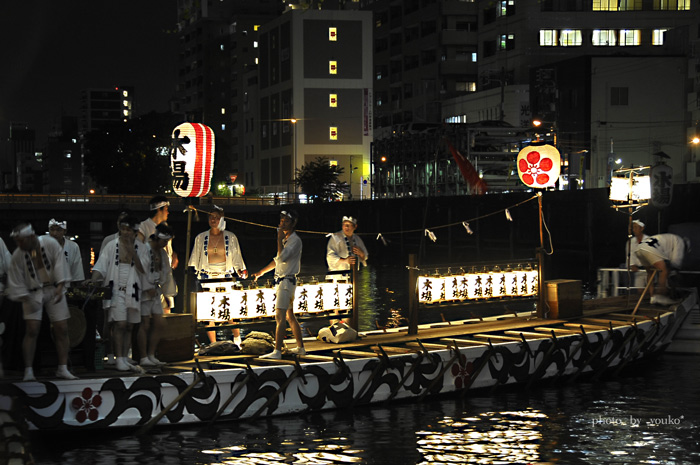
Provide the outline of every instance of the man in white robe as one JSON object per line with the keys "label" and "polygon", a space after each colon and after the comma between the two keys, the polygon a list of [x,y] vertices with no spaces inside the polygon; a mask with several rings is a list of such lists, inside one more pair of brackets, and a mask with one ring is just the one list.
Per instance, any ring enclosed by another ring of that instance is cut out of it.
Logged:
{"label": "man in white robe", "polygon": [[69,345],[67,322],[70,316],[64,292],[64,285],[70,278],[61,246],[53,239],[45,236],[37,237],[32,226],[26,223],[22,223],[13,229],[11,236],[17,244],[17,248],[12,255],[11,262],[8,272],[8,294],[10,299],[22,303],[23,314],[26,329],[22,344],[25,371],[23,380],[28,381],[35,380],[33,365],[37,342],[40,330],[43,311],[45,309],[52,323],[58,361],[57,377],[67,379],[78,379],[67,368]]}
{"label": "man in white robe", "polygon": [[81,282],[85,280],[81,253],[78,244],[71,240],[67,240],[65,236],[67,229],[67,222],[51,219],[48,225],[49,235],[58,241],[62,247],[67,263],[70,275],[70,280],[66,283],[66,287],[70,287],[70,282],[80,281]]}
{"label": "man in white robe", "polygon": [[135,240],[139,225],[133,217],[126,217],[120,222],[118,238],[107,244],[93,268],[91,283],[109,287],[111,291],[111,299],[105,299],[105,305],[109,307],[108,314],[108,319],[113,325],[113,344],[116,357],[116,369],[120,371],[141,371],[129,363],[128,352],[130,346],[132,327],[141,321],[141,276],[143,270],[138,251],[145,245]]}
{"label": "man in white robe", "polygon": [[[215,205],[213,210],[209,215],[208,221],[210,229],[197,235],[188,265],[194,270],[199,282],[206,279],[227,278],[234,279],[236,275],[243,279],[247,278],[248,274],[236,235],[232,232],[226,230],[226,225],[223,209]],[[235,344],[241,346],[240,328],[233,328],[232,332]],[[211,343],[216,342],[216,335],[214,331],[209,331],[208,336]],[[214,326],[212,321],[208,326]]]}

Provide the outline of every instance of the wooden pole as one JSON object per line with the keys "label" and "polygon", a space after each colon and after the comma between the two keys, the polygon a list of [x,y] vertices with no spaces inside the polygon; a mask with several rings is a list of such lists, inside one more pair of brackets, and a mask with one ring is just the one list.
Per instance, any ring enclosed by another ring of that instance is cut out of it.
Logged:
{"label": "wooden pole", "polygon": [[538,296],[537,315],[540,319],[545,317],[546,291],[544,288],[544,247],[543,224],[542,194],[541,191],[538,195],[539,232],[540,244],[537,251],[538,263]]}
{"label": "wooden pole", "polygon": [[350,325],[355,331],[359,331],[359,318],[358,295],[358,288],[357,284],[358,280],[358,274],[359,260],[356,256],[357,261],[356,266],[352,266],[352,312],[350,321]]}
{"label": "wooden pole", "polygon": [[408,281],[409,297],[408,308],[409,312],[408,335],[414,335],[418,334],[418,317],[417,306],[418,308],[417,283],[418,273],[416,259],[416,254],[409,254],[409,276]]}
{"label": "wooden pole", "polygon": [[187,264],[189,263],[191,248],[191,234],[192,206],[188,204],[187,215],[186,250],[184,272],[184,285],[183,283],[184,291],[183,293],[184,297],[184,313],[192,313],[191,302],[191,293],[189,287],[189,276]]}

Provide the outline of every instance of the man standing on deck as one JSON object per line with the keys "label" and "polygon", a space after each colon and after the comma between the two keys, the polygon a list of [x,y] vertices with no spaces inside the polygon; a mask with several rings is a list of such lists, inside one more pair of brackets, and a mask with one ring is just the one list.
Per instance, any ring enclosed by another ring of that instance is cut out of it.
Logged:
{"label": "man standing on deck", "polygon": [[327,244],[327,253],[326,258],[329,272],[350,270],[358,261],[367,267],[366,261],[368,257],[368,252],[362,239],[354,233],[357,227],[357,219],[349,216],[343,216],[342,221],[342,230],[332,234]]}
{"label": "man standing on deck", "polygon": [[[188,266],[193,268],[196,274],[198,282],[207,279],[227,278],[232,279],[236,275],[243,279],[247,278],[248,274],[236,235],[232,232],[226,230],[226,223],[224,217],[224,210],[214,204],[214,209],[209,215],[209,221],[210,230],[197,234]],[[241,342],[240,329],[235,327],[232,331],[234,338],[234,343],[240,347]],[[216,336],[215,331],[208,331],[208,336],[211,343],[216,342]],[[212,320],[210,326],[215,325]]]}
{"label": "man standing on deck", "polygon": [[65,283],[67,287],[73,282],[77,281],[81,282],[85,280],[82,259],[78,244],[71,240],[66,240],[65,235],[67,228],[67,222],[51,219],[48,224],[49,235],[58,241],[62,248],[66,259],[70,276],[69,282]]}
{"label": "man standing on deck", "polygon": [[[164,196],[155,196],[149,201],[150,217],[140,223],[137,239],[144,244],[147,242],[151,235],[155,233],[156,226],[167,221],[169,214],[169,200]],[[173,251],[171,243],[168,243],[166,249],[172,269],[178,268],[178,254]],[[162,302],[164,313],[170,313],[170,309],[174,306],[174,297],[163,296]]]}
{"label": "man standing on deck", "polygon": [[301,328],[294,314],[294,300],[297,278],[300,268],[300,263],[302,251],[302,243],[295,230],[298,219],[296,212],[283,209],[280,213],[280,222],[277,231],[277,254],[270,263],[252,275],[256,282],[259,277],[274,269],[275,273],[276,294],[275,315],[276,320],[275,343],[275,350],[260,358],[280,359],[282,346],[285,334],[285,314],[297,342],[297,347],[290,351],[294,354],[301,355],[305,354]]}
{"label": "man standing on deck", "polygon": [[112,324],[113,344],[116,357],[116,369],[120,371],[141,371],[129,362],[128,356],[131,340],[131,334],[133,326],[141,321],[141,277],[144,271],[140,258],[140,249],[146,246],[135,239],[139,226],[134,217],[128,217],[122,219],[119,225],[119,236],[111,242],[107,244],[93,268],[91,282],[94,284],[99,282],[111,289],[111,297],[108,303],[108,319]]}
{"label": "man standing on deck", "polygon": [[37,237],[32,226],[27,223],[21,223],[13,229],[11,236],[16,242],[17,248],[12,255],[11,262],[8,272],[8,295],[11,300],[21,302],[26,329],[22,345],[25,369],[23,381],[32,381],[36,379],[33,370],[33,365],[44,307],[52,323],[58,361],[57,377],[65,379],[78,379],[67,368],[69,345],[67,322],[70,316],[64,292],[64,285],[70,278],[62,248],[56,240],[45,236]]}

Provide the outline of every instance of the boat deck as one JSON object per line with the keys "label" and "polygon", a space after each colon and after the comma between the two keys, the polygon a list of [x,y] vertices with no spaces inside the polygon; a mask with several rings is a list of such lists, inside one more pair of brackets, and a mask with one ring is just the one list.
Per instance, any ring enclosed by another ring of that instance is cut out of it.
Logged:
{"label": "boat deck", "polygon": [[[298,357],[287,353],[279,360],[263,359],[256,355],[246,354],[211,356],[197,356],[193,359],[171,363],[159,369],[148,369],[145,374],[172,374],[192,371],[198,365],[204,369],[243,368],[251,366],[290,365],[332,361],[338,352],[346,359],[379,357],[384,354],[391,355],[443,349],[456,346],[465,347],[549,338],[594,331],[624,326],[649,320],[669,311],[666,307],[651,306],[646,298],[633,315],[636,300],[629,300],[625,296],[602,299],[587,300],[583,302],[582,316],[568,319],[543,319],[531,314],[516,314],[419,325],[417,334],[409,334],[406,327],[365,332],[355,341],[343,343],[327,343],[311,337],[305,338],[306,355]],[[74,373],[82,379],[141,376],[139,373],[118,371],[111,367],[107,366],[89,373],[83,367],[74,367]],[[4,378],[5,382],[21,381],[21,372],[8,372]],[[36,374],[38,381],[52,376],[53,372],[47,368]],[[289,350],[297,345],[294,339],[287,339],[284,346]]]}

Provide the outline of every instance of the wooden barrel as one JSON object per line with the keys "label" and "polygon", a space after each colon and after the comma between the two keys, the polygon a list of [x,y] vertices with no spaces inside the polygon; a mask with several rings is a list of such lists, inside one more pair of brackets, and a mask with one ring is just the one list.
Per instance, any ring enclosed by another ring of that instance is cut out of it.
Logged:
{"label": "wooden barrel", "polygon": [[165,323],[165,328],[161,339],[159,343],[156,356],[160,361],[167,362],[188,361],[194,359],[195,329],[195,322],[193,314],[175,314],[171,313],[163,316]]}

